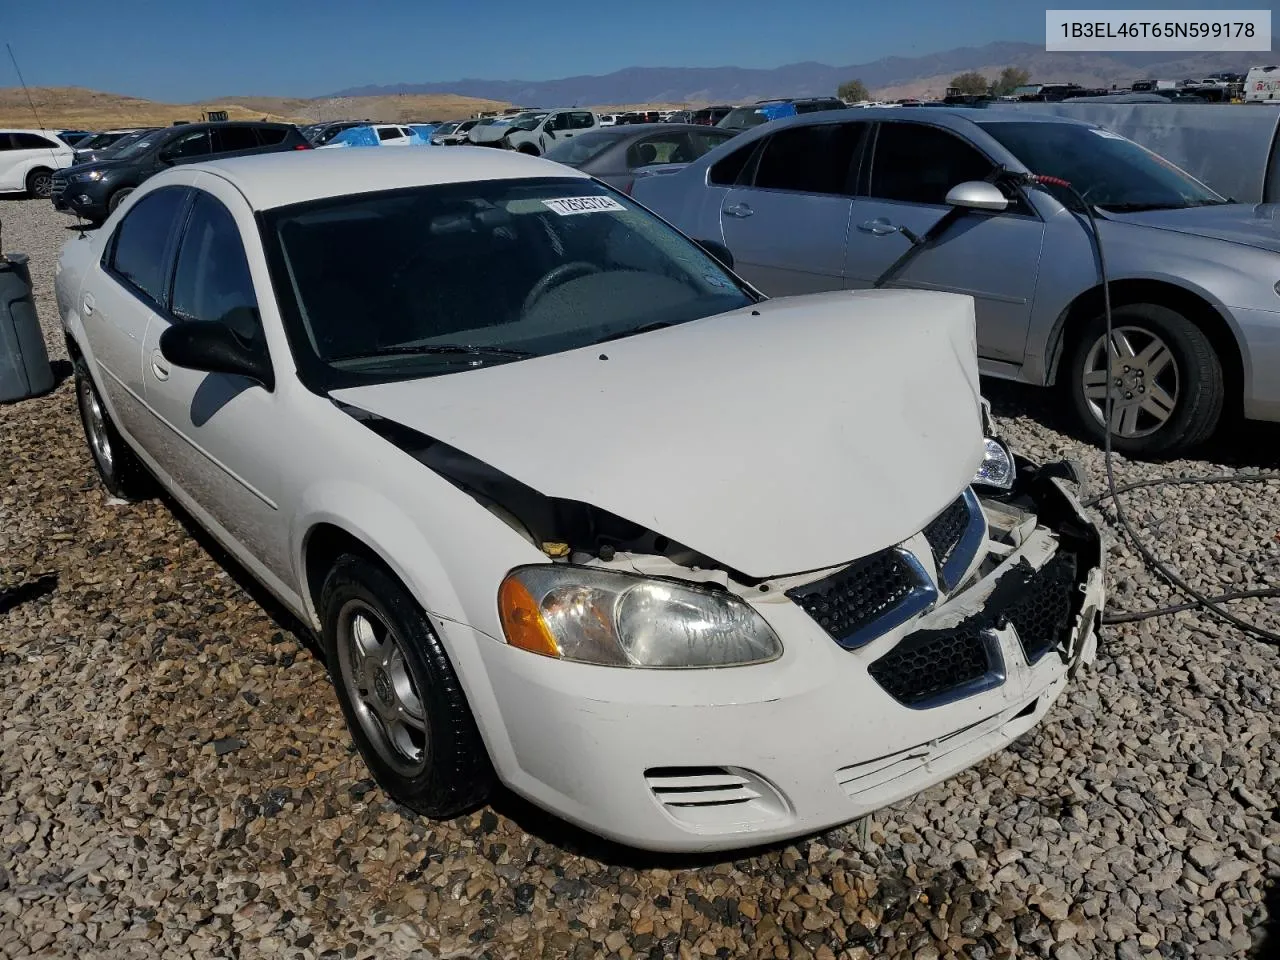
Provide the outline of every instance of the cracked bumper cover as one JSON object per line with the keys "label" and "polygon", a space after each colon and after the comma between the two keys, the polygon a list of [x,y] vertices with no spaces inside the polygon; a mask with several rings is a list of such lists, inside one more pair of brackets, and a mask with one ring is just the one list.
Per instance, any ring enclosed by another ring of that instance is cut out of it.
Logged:
{"label": "cracked bumper cover", "polygon": [[[785,654],[774,663],[729,669],[672,671],[625,670],[552,660],[525,653],[451,623],[445,630],[467,632],[456,640],[479,644],[502,720],[486,726],[486,738],[500,778],[531,801],[596,833],[645,849],[684,851],[740,848],[828,829],[894,803],[979,762],[1038,724],[1078,669],[1094,660],[1104,595],[1101,544],[1097,529],[1082,511],[1062,464],[1038,468],[1019,460],[1022,470],[1012,498],[1036,507],[1019,543],[994,560],[990,555],[960,589],[920,615],[853,651],[842,648],[779,590],[752,602],[782,638]],[[876,681],[869,667],[915,633],[950,629],[979,617],[1000,659],[999,682],[921,707],[905,706]],[[987,605],[1019,594],[1002,580],[1045,569],[1068,549],[1074,553],[1070,616],[1049,647],[1030,659],[1009,618],[992,617]],[[982,502],[995,538],[996,515],[1010,510],[1006,499]]]}

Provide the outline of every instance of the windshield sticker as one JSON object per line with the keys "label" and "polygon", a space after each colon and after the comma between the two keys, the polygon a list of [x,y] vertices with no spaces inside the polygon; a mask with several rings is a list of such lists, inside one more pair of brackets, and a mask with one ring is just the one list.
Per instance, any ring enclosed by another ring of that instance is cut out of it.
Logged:
{"label": "windshield sticker", "polygon": [[1093,133],[1098,136],[1108,139],[1126,141],[1124,140],[1128,139],[1111,131],[1099,128],[1091,128]]}
{"label": "windshield sticker", "polygon": [[610,211],[625,211],[625,207],[609,196],[590,196],[549,199],[542,200],[543,205],[559,215],[564,216],[595,212]]}

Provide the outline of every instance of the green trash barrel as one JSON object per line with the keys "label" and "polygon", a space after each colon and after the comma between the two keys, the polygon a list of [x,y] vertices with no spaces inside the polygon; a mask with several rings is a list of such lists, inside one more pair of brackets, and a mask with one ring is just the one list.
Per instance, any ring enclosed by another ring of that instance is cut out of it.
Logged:
{"label": "green trash barrel", "polygon": [[27,254],[16,253],[0,256],[0,402],[10,402],[43,394],[54,387],[54,376],[33,302]]}

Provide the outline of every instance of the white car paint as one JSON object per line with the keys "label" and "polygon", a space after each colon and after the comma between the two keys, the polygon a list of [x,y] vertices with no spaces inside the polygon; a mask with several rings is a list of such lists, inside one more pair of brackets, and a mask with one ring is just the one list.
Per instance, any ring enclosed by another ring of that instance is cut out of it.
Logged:
{"label": "white car paint", "polygon": [[573,108],[559,108],[551,111],[531,130],[517,130],[505,135],[504,141],[509,148],[537,156],[544,154],[554,145],[579,134],[598,128],[601,124],[599,118],[592,111]]}
{"label": "white car paint", "polygon": [[28,188],[28,178],[33,172],[42,171],[48,172],[70,166],[74,163],[74,151],[53,132],[48,130],[10,128],[0,130],[0,192],[25,192]]}
{"label": "white car paint", "polygon": [[[984,419],[977,388],[972,301],[955,295],[905,292],[849,293],[781,300],[583,349],[431,378],[315,394],[298,381],[259,236],[255,212],[359,190],[554,176],[590,179],[556,164],[505,152],[475,149],[437,152],[324,151],[259,156],[172,168],[148,180],[91,237],[68,240],[59,264],[55,291],[67,336],[89,366],[124,437],[174,497],[297,616],[319,628],[305,562],[309,534],[320,524],[336,524],[381,557],[427,612],[459,676],[498,777],[517,792],[583,827],[636,846],[670,850],[728,849],[811,832],[854,819],[968,767],[1035,725],[1096,646],[1093,615],[1103,604],[1100,563],[1079,573],[1079,612],[1061,634],[1062,651],[1028,664],[1011,625],[990,631],[1003,662],[1003,683],[926,709],[901,705],[868,673],[869,666],[924,629],[947,629],[976,614],[1023,559],[1037,569],[1062,549],[1063,535],[1029,513],[987,502],[961,585],[941,602],[849,651],[837,644],[785,591],[819,580],[869,552],[901,543],[933,581],[939,577],[922,527],[964,489],[980,459]],[[719,585],[748,603],[783,640],[780,658],[749,667],[671,670],[604,667],[535,655],[506,644],[494,597],[506,573],[524,564],[549,564],[548,555],[462,489],[365,426],[339,404],[381,414],[465,451],[549,496],[585,499],[763,579],[754,584],[726,571],[634,551],[585,561],[589,566]],[[104,247],[130,209],[153,192],[177,184],[208,192],[231,211],[243,241],[276,379],[273,391],[232,378],[175,369],[155,349],[168,320],[144,308],[99,266]],[[1066,521],[1092,532],[1064,481],[1045,478],[1042,493]],[[694,781],[726,802],[689,808],[671,799]],[[652,772],[675,767],[720,767],[716,775]]]}

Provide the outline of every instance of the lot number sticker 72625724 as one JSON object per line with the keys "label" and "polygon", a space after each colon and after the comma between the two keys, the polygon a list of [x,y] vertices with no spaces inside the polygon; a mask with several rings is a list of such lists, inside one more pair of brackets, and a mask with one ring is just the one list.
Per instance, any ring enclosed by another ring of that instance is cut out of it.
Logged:
{"label": "lot number sticker 72625724", "polygon": [[625,211],[625,207],[610,197],[596,195],[589,196],[549,199],[545,199],[541,202],[549,209],[562,216],[594,212],[613,211]]}

